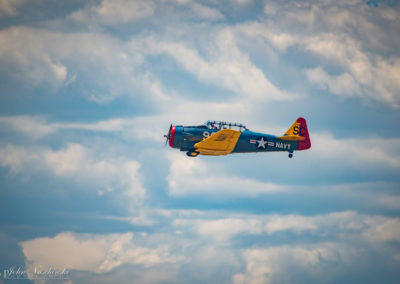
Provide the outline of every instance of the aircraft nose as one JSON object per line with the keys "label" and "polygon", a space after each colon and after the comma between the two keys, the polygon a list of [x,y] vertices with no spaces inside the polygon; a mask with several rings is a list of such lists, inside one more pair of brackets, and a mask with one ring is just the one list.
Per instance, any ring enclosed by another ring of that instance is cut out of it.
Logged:
{"label": "aircraft nose", "polygon": [[175,127],[173,124],[170,130],[169,139],[169,143],[170,147],[173,147],[174,146],[175,134]]}

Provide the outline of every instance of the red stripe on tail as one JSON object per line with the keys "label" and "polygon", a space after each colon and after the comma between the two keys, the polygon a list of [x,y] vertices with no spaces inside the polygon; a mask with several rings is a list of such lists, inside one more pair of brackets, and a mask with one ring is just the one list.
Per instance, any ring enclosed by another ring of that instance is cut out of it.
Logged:
{"label": "red stripe on tail", "polygon": [[304,118],[300,117],[301,118],[298,118],[296,122],[300,124],[300,130],[299,135],[305,138],[306,139],[298,141],[298,146],[297,150],[305,150],[311,148],[311,141],[309,137],[309,134],[306,121]]}

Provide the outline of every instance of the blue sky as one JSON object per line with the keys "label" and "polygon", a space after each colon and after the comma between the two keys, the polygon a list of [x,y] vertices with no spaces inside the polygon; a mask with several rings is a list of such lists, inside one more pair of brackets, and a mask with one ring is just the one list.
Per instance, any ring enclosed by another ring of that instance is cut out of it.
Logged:
{"label": "blue sky", "polygon": [[[15,266],[30,272],[49,268],[70,270],[66,281],[46,279],[45,283],[396,283],[400,277],[400,138],[398,131],[400,98],[400,4],[396,1],[291,1],[213,0],[85,1],[13,0],[0,3],[0,283],[43,283],[29,274],[29,280],[4,279],[4,271]],[[164,146],[164,135],[171,123],[198,124],[210,119],[240,122],[255,131],[282,135],[298,116],[307,118],[312,144],[311,151],[295,152],[293,160],[283,153],[253,154],[190,158],[183,153]]]}

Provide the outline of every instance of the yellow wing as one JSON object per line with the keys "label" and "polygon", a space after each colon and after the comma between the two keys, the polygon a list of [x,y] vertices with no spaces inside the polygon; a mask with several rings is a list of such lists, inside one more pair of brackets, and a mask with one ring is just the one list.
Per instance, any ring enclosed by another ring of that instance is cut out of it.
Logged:
{"label": "yellow wing", "polygon": [[222,129],[209,137],[195,144],[194,147],[196,151],[203,155],[226,155],[232,152],[235,147],[238,140],[241,134],[241,132],[235,130],[229,129]]}

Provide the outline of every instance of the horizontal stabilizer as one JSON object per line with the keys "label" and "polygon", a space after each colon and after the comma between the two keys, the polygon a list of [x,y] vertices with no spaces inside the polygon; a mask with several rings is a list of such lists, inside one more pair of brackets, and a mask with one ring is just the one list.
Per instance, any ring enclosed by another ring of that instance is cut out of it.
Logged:
{"label": "horizontal stabilizer", "polygon": [[302,137],[297,135],[287,135],[283,136],[277,137],[282,140],[292,141],[296,141],[303,140],[306,138],[304,137]]}

